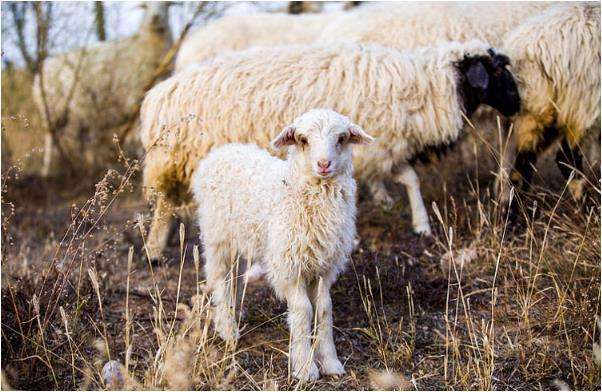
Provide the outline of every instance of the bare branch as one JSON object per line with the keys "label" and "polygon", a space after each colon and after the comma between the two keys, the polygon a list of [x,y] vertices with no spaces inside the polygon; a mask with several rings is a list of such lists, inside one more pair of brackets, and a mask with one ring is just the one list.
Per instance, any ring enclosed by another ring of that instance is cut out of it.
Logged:
{"label": "bare branch", "polygon": [[27,69],[32,75],[35,74],[37,66],[34,59],[27,49],[24,30],[27,8],[28,4],[24,2],[10,2],[8,5],[12,17],[17,38],[17,45],[22,56],[26,64]]}
{"label": "bare branch", "polygon": [[97,37],[99,41],[105,41],[106,39],[105,18],[105,14],[104,5],[102,1],[94,1],[95,9],[94,7],[95,17],[95,24]]}

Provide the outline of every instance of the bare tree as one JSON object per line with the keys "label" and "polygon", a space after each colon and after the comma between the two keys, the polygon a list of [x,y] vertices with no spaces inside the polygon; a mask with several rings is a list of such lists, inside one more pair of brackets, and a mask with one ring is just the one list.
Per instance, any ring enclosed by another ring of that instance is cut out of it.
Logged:
{"label": "bare tree", "polygon": [[99,41],[106,41],[105,16],[105,12],[104,5],[102,1],[94,1],[95,9],[94,7],[95,19],[95,24],[97,37]]}

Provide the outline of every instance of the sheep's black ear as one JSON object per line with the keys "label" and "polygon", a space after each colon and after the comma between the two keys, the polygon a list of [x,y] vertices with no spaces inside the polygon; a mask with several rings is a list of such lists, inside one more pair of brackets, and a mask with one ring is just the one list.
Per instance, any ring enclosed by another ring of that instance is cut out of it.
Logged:
{"label": "sheep's black ear", "polygon": [[290,125],[283,129],[279,135],[271,141],[271,145],[273,148],[278,149],[291,145],[295,144],[295,134],[296,130],[294,126]]}
{"label": "sheep's black ear", "polygon": [[350,137],[349,142],[356,144],[369,144],[374,141],[374,138],[368,134],[359,126],[355,124],[351,124],[348,129],[350,133]]}
{"label": "sheep's black ear", "polygon": [[467,79],[470,85],[474,88],[478,88],[484,90],[486,89],[489,83],[489,76],[484,66],[480,60],[470,66],[466,74]]}
{"label": "sheep's black ear", "polygon": [[510,65],[510,58],[507,56],[503,54],[496,54],[493,58],[493,65],[497,67],[501,67],[502,68],[508,65]]}

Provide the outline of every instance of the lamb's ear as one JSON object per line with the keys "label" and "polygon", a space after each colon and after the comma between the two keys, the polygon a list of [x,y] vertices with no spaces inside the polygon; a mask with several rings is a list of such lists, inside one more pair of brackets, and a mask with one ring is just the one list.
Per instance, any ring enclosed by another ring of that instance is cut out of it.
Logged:
{"label": "lamb's ear", "polygon": [[271,141],[271,145],[274,149],[278,149],[295,144],[295,134],[296,130],[293,125],[289,125],[282,130],[280,134]]}
{"label": "lamb's ear", "polygon": [[478,88],[484,90],[486,89],[489,83],[489,76],[484,66],[480,60],[470,66],[466,74],[467,79],[470,85],[474,88]]}
{"label": "lamb's ear", "polygon": [[350,133],[350,137],[349,142],[356,144],[369,144],[373,142],[374,138],[368,134],[359,126],[355,124],[351,124],[348,129]]}

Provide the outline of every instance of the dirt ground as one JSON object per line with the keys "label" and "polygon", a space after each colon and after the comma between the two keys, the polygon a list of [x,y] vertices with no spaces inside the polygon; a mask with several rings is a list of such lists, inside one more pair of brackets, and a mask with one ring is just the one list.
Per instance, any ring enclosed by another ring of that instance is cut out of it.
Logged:
{"label": "dirt ground", "polygon": [[[184,219],[185,233],[181,242],[176,225],[164,263],[151,267],[144,256],[139,223],[150,209],[140,194],[136,173],[121,189],[126,168],[95,187],[62,179],[46,180],[3,172],[2,222],[2,358],[3,382],[20,389],[94,389],[106,387],[101,368],[110,359],[128,364],[130,384],[141,388],[250,389],[300,389],[323,390],[379,389],[556,389],[566,385],[575,389],[600,389],[599,335],[600,331],[600,203],[590,198],[589,209],[576,205],[567,194],[562,195],[563,183],[555,169],[539,173],[538,184],[532,196],[538,203],[539,212],[526,224],[512,232],[505,230],[504,215],[489,194],[492,164],[483,159],[463,170],[458,152],[454,152],[441,163],[420,170],[424,195],[435,232],[433,240],[411,234],[410,215],[403,190],[390,186],[400,200],[391,211],[375,206],[362,191],[358,224],[360,240],[349,267],[333,287],[335,342],[347,375],[301,385],[288,377],[286,307],[267,287],[255,288],[246,293],[242,337],[234,350],[216,337],[203,312],[194,313],[194,297],[203,291],[202,276],[198,278],[192,248],[199,243],[196,226]],[[466,250],[474,255],[461,266],[459,254]],[[450,248],[458,260],[443,262]],[[134,254],[128,267],[128,248],[134,246]],[[184,340],[193,347],[177,349]],[[429,204],[435,201],[439,215]]]}

